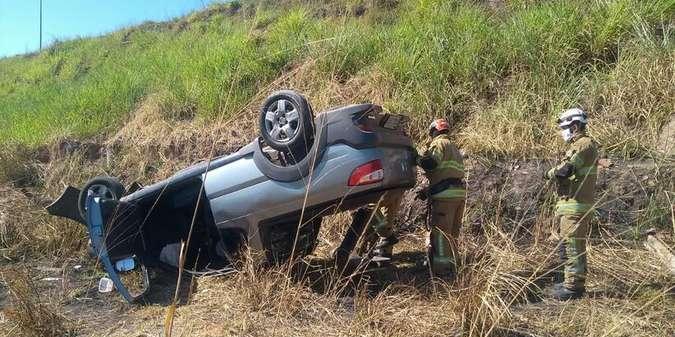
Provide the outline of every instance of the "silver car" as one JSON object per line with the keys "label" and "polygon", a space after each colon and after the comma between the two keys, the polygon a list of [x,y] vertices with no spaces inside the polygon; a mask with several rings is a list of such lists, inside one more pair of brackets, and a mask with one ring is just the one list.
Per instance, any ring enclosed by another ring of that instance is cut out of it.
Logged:
{"label": "silver car", "polygon": [[260,115],[260,136],[235,153],[191,166],[158,183],[141,188],[134,186],[128,194],[117,179],[109,177],[98,177],[91,180],[81,189],[68,187],[59,199],[47,208],[51,214],[66,217],[87,225],[93,251],[102,263],[116,287],[131,302],[143,293],[128,290],[129,286],[123,282],[124,275],[141,269],[145,287],[148,283],[145,267],[161,264],[171,252],[167,247],[180,247],[180,242],[190,242],[186,260],[197,270],[207,264],[230,263],[245,244],[272,264],[311,254],[316,244],[322,217],[337,211],[354,209],[376,201],[387,190],[413,187],[416,179],[415,150],[412,141],[404,132],[405,117],[382,112],[381,107],[371,104],[355,104],[323,112],[314,117],[310,106],[304,97],[295,92],[286,90],[273,93],[264,103]]}

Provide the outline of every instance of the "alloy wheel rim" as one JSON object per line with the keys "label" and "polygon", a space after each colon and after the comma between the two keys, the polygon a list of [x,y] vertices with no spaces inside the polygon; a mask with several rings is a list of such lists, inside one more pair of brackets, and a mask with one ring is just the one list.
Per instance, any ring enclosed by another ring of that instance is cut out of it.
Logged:
{"label": "alloy wheel rim", "polygon": [[275,141],[281,143],[287,143],[297,135],[299,131],[299,114],[298,110],[293,103],[285,99],[280,99],[269,106],[265,113],[265,128],[268,135]]}

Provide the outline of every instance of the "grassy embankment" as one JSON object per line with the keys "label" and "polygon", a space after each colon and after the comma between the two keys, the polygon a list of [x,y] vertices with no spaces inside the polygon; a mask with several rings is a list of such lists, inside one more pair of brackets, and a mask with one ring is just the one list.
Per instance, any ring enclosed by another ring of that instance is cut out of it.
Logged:
{"label": "grassy embankment", "polygon": [[[218,6],[166,23],[141,25],[100,37],[61,42],[38,54],[0,59],[0,183],[0,250],[7,268],[45,264],[60,267],[85,261],[82,227],[47,217],[36,208],[46,199],[54,197],[64,183],[80,182],[102,171],[148,182],[165,176],[178,167],[208,155],[212,141],[225,148],[239,145],[255,133],[255,107],[271,89],[294,87],[308,95],[316,110],[356,101],[375,101],[389,110],[412,116],[411,134],[419,135],[431,116],[448,116],[454,123],[453,135],[479,167],[482,158],[514,159],[551,156],[560,146],[552,120],[561,109],[579,104],[592,114],[591,133],[614,158],[658,157],[659,134],[675,109],[675,53],[673,35],[674,1],[496,1],[494,5],[464,1],[341,1],[329,4],[319,1],[245,2],[240,6]],[[455,283],[432,293],[429,285],[396,284],[375,296],[357,296],[352,309],[345,308],[335,291],[319,294],[300,284],[289,284],[282,273],[247,270],[227,280],[204,280],[191,305],[179,308],[178,330],[201,334],[216,329],[224,334],[243,335],[303,334],[438,335],[462,329],[469,335],[517,336],[517,331],[547,335],[609,336],[669,334],[675,331],[671,284],[652,258],[624,234],[655,225],[666,229],[671,203],[664,191],[672,188],[666,166],[657,168],[647,181],[637,176],[634,188],[640,206],[631,208],[633,222],[612,229],[610,216],[602,216],[599,241],[590,248],[592,298],[564,307],[547,302],[515,309],[536,289],[535,279],[549,261],[552,248],[544,242],[551,200],[531,191],[523,194],[544,203],[527,204],[525,211],[477,190],[472,193],[462,251],[467,254],[463,276]],[[10,319],[27,334],[39,319],[23,316],[37,306],[46,326],[35,326],[37,336],[67,327],[52,312],[28,298]],[[157,304],[124,314],[133,324],[115,331],[119,336],[144,330],[153,335],[164,308]],[[112,163],[59,149],[64,139],[102,144],[113,152]],[[64,282],[62,289],[43,290],[56,309],[77,302],[84,295]],[[334,244],[345,218],[336,218],[322,235],[322,254]],[[403,250],[422,251],[419,233],[409,235]],[[14,293],[23,293],[21,273],[14,273]],[[497,194],[510,192],[513,184],[508,177]],[[101,274],[90,270],[85,275],[93,280]],[[65,270],[65,279],[81,279]],[[514,227],[527,230],[524,240]],[[606,191],[616,194],[611,181]],[[526,217],[543,210],[535,220]],[[84,331],[93,328],[81,321]]]}
{"label": "grassy embankment", "polygon": [[[146,96],[160,94],[164,118],[188,118],[194,115],[204,122],[239,110],[263,87],[291,69],[312,62],[311,70],[301,85],[310,93],[330,93],[329,85],[355,86],[357,100],[377,100],[393,111],[405,113],[425,121],[431,116],[448,115],[458,126],[457,131],[464,146],[474,152],[520,156],[547,153],[552,149],[552,118],[563,108],[579,104],[587,108],[594,119],[596,137],[612,152],[633,155],[654,146],[655,137],[673,110],[673,0],[647,1],[514,1],[492,7],[464,1],[407,1],[395,6],[396,1],[363,1],[373,8],[354,5],[293,5],[264,6],[260,9],[245,3],[235,14],[226,7],[196,14],[165,24],[138,26],[100,37],[61,42],[38,54],[0,59],[0,141],[37,146],[59,137],[88,138],[116,131]],[[342,102],[345,98],[333,97],[317,105]]]}

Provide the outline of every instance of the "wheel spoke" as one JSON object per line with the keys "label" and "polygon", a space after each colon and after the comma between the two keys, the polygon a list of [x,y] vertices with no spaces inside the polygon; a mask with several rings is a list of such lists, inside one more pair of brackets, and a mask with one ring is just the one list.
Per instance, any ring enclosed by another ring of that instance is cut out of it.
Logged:
{"label": "wheel spoke", "polygon": [[295,131],[291,128],[290,124],[286,124],[281,128],[286,136],[287,138],[291,138],[293,136],[294,132]]}
{"label": "wheel spoke", "polygon": [[273,111],[269,110],[266,112],[265,119],[268,121],[273,122],[275,117],[275,113]]}
{"label": "wheel spoke", "polygon": [[275,124],[272,130],[271,130],[270,134],[274,139],[279,140],[279,135],[281,131],[281,130],[278,125]]}
{"label": "wheel spoke", "polygon": [[92,192],[92,196],[97,197],[109,199],[113,199],[114,197],[113,193],[107,186],[101,185],[93,185],[88,189]]}
{"label": "wheel spoke", "polygon": [[278,101],[277,106],[277,111],[281,112],[285,112],[286,110],[286,100],[281,99],[281,100]]}
{"label": "wheel spoke", "polygon": [[95,186],[94,187],[94,195],[98,197],[100,197],[104,195],[106,191],[104,187],[105,186],[97,185]]}
{"label": "wheel spoke", "polygon": [[296,121],[298,120],[299,116],[299,115],[296,109],[294,109],[286,113],[286,118],[289,122]]}

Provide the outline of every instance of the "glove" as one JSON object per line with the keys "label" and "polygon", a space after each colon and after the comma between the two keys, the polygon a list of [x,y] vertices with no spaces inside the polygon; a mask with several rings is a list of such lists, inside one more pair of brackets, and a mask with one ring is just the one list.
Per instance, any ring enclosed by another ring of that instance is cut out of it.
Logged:
{"label": "glove", "polygon": [[574,175],[575,171],[575,167],[570,163],[565,163],[565,164],[559,167],[555,170],[553,175],[558,179],[566,179]]}
{"label": "glove", "polygon": [[421,156],[418,160],[420,168],[421,167],[426,171],[430,171],[434,169],[438,166],[438,164],[431,155],[425,155]]}
{"label": "glove", "polygon": [[429,198],[428,197],[426,190],[423,189],[416,192],[416,194],[415,199],[418,200],[425,201]]}

